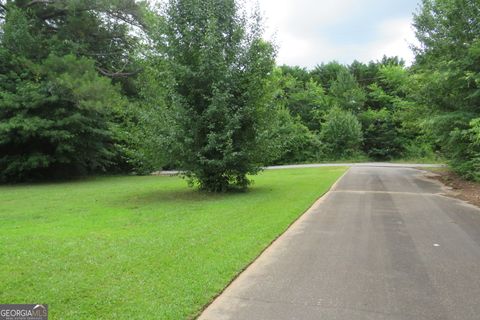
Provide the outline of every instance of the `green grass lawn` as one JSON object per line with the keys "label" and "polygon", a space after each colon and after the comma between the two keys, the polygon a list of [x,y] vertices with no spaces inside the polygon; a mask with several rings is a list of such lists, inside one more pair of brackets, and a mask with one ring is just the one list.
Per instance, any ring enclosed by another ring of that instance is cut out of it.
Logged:
{"label": "green grass lawn", "polygon": [[276,237],[280,234],[338,179],[346,168],[313,168],[267,171],[254,178],[255,182],[249,192],[223,195],[211,195],[189,189],[184,181],[176,177],[103,177],[68,183],[9,186],[0,186],[0,303],[48,303],[51,319],[183,319],[193,317]]}

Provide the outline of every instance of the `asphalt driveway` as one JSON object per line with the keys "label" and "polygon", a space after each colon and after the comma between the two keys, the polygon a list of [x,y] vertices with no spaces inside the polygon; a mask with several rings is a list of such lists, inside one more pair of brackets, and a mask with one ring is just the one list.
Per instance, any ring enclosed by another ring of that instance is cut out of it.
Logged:
{"label": "asphalt driveway", "polygon": [[205,320],[239,319],[252,320],[313,319],[317,320],[342,319],[362,320],[391,319],[413,320],[480,319],[480,210],[461,201],[443,196],[442,186],[424,178],[420,171],[412,168],[375,166],[353,166],[336,185],[269,248],[214,301],[199,318]]}

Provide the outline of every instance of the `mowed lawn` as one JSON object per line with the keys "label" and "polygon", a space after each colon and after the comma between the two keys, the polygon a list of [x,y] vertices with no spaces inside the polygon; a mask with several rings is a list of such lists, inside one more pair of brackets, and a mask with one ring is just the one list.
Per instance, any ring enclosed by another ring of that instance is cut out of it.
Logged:
{"label": "mowed lawn", "polygon": [[49,303],[50,319],[191,319],[274,239],[280,234],[338,179],[345,172],[346,168],[312,168],[266,171],[254,178],[255,183],[249,192],[223,195],[206,194],[188,188],[185,181],[177,177],[104,177],[66,183],[8,186],[0,186],[0,303]]}

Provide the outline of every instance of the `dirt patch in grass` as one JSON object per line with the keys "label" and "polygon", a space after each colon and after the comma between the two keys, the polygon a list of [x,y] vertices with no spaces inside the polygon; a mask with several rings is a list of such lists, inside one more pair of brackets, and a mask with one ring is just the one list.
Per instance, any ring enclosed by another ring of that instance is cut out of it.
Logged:
{"label": "dirt patch in grass", "polygon": [[448,187],[449,192],[446,194],[448,195],[468,202],[479,207],[480,207],[480,183],[473,182],[464,180],[456,174],[446,168],[429,168],[425,170],[428,172],[426,176],[431,179],[434,179],[441,182]]}

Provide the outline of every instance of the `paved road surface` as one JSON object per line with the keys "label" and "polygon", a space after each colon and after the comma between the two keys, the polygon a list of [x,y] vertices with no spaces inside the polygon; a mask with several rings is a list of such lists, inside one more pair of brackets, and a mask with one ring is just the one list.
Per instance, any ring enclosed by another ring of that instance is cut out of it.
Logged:
{"label": "paved road surface", "polygon": [[302,168],[330,167],[336,167],[340,166],[349,167],[383,167],[406,168],[418,168],[441,167],[445,167],[445,164],[426,164],[404,163],[400,163],[378,162],[365,162],[363,163],[332,163],[310,164],[284,165],[274,166],[265,167],[266,170],[283,169]]}
{"label": "paved road surface", "polygon": [[199,318],[203,320],[231,319],[248,320],[316,319],[375,320],[379,319],[406,320],[480,319],[480,210],[463,202],[438,195],[443,192],[440,185],[423,179],[420,171],[409,168],[381,167],[352,167],[333,189],[269,248],[243,273],[226,290]]}
{"label": "paved road surface", "polygon": [[[292,169],[299,168],[306,168],[329,167],[384,167],[407,168],[418,168],[445,167],[445,164],[425,164],[403,163],[375,162],[366,162],[364,163],[332,163],[310,164],[282,165],[276,166],[272,166],[264,167],[265,170]],[[164,175],[168,176],[172,175],[176,175],[181,172],[177,170],[164,170],[152,173],[155,175]]]}

